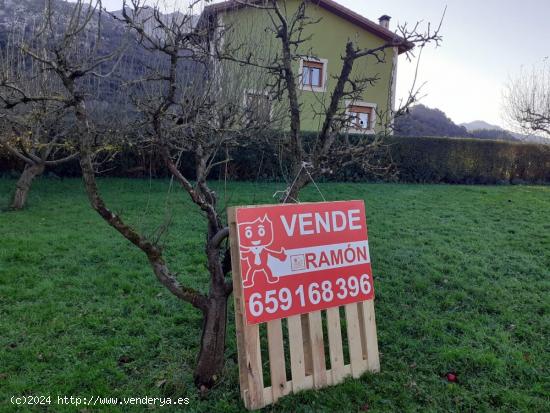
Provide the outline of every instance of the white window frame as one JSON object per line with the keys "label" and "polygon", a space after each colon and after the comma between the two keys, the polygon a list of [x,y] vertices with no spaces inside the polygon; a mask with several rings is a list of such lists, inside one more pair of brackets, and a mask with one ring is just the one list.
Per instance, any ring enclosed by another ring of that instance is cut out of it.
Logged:
{"label": "white window frame", "polygon": [[269,121],[271,122],[273,119],[273,100],[268,91],[260,91],[253,89],[245,89],[243,97],[243,106],[246,110],[248,106],[248,102],[247,99],[249,95],[262,95],[266,96],[268,100],[270,105],[269,110]]}
{"label": "white window frame", "polygon": [[[327,88],[328,70],[328,59],[313,57],[304,57],[300,59],[299,70],[299,89],[306,91],[317,92],[326,92]],[[304,85],[302,77],[303,73],[304,61],[311,61],[320,63],[323,65],[322,74],[322,82],[321,86]]]}
{"label": "white window frame", "polygon": [[348,126],[348,131],[354,133],[375,134],[375,132],[377,117],[376,111],[377,109],[377,104],[375,103],[363,101],[359,101],[345,100],[346,110],[346,116],[350,117],[352,113],[356,113],[357,112],[352,112],[348,109],[353,106],[358,106],[362,107],[371,108],[370,128],[368,129],[361,128],[357,128],[352,125]]}

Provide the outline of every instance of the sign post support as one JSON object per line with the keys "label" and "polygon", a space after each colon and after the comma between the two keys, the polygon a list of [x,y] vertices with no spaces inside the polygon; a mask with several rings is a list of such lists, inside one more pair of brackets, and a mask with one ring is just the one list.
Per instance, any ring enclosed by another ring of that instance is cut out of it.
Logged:
{"label": "sign post support", "polygon": [[[306,389],[318,389],[339,383],[347,376],[358,377],[366,371],[376,372],[380,369],[373,299],[374,295],[363,201],[358,201],[333,202],[237,207],[228,209],[240,386],[242,398],[247,409],[255,410],[276,402],[280,397]],[[264,387],[259,323],[266,323],[269,363],[270,386]],[[287,378],[283,326],[282,319],[286,319],[291,378]],[[341,324],[340,307],[344,307],[346,326],[343,338]],[[349,353],[349,365],[344,362],[345,339]],[[325,344],[328,340],[329,369],[325,360]],[[325,322],[327,331],[326,338],[322,330]]]}

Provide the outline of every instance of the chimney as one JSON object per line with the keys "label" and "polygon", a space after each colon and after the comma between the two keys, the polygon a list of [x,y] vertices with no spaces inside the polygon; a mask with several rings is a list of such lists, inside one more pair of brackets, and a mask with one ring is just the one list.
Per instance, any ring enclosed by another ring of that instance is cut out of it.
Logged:
{"label": "chimney", "polygon": [[382,15],[379,19],[379,24],[383,27],[387,29],[389,29],[389,24],[391,17],[387,15]]}

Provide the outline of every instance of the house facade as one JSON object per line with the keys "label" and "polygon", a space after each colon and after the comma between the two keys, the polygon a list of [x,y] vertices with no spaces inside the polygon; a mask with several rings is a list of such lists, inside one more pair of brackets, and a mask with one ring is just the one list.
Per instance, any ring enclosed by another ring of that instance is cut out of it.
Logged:
{"label": "house facade", "polygon": [[[297,53],[300,57],[293,62],[299,88],[299,100],[301,104],[301,127],[303,131],[317,131],[323,122],[323,107],[329,103],[331,92],[335,86],[342,67],[342,60],[348,40],[353,40],[358,48],[375,48],[393,41],[397,36],[388,29],[390,16],[381,16],[378,24],[330,0],[312,0],[307,2],[305,10],[308,23],[303,28],[301,38],[306,40],[298,46]],[[395,104],[396,73],[398,56],[410,48],[404,47],[393,47],[385,50],[382,63],[372,56],[360,58],[355,62],[351,79],[359,79],[367,77],[376,77],[376,81],[369,85],[359,98],[352,101],[343,99],[341,104],[350,118],[349,132],[370,134],[381,132],[391,123],[391,111]],[[280,41],[272,30],[273,26],[269,11],[260,8],[245,6],[233,0],[206,6],[202,18],[223,27],[222,47],[233,48],[244,58],[254,55],[257,62],[267,63],[280,53]],[[249,88],[243,87],[243,103],[270,113],[281,103],[275,102],[266,103],[263,99],[269,100],[267,84],[273,83],[265,78],[264,85],[252,82]],[[289,22],[298,11],[301,0],[280,0],[280,7]],[[251,2],[261,7],[266,1]]]}

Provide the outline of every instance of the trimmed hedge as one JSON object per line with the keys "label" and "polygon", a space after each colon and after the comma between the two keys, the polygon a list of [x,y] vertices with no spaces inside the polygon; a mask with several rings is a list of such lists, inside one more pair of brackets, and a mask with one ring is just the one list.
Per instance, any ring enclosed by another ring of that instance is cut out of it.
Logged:
{"label": "trimmed hedge", "polygon": [[428,182],[493,184],[498,183],[550,183],[550,145],[543,145],[472,139],[449,138],[392,138],[391,151],[393,160],[396,164],[399,172],[399,180],[406,182]]}
{"label": "trimmed hedge", "polygon": [[[387,139],[388,150],[383,153],[382,164],[393,162],[398,174],[391,179],[406,182],[470,184],[532,183],[537,184],[550,184],[550,145],[527,144],[486,140],[455,138],[414,138],[392,137]],[[280,143],[275,137],[272,144],[260,143],[252,143],[231,153],[232,161],[227,166],[227,178],[235,180],[267,181],[281,179],[286,168],[285,160],[280,161],[277,155],[280,151]],[[114,165],[110,165],[108,176],[138,177],[166,177],[166,171],[158,154],[134,149],[127,149],[118,155]],[[334,172],[323,179],[335,181],[366,181],[381,180],[381,178],[361,169],[357,166],[351,166]],[[16,176],[23,166],[20,161],[9,156],[0,150],[0,174]],[[75,161],[50,169],[47,173],[63,177],[80,176],[79,164]],[[193,169],[193,156],[187,153],[181,161],[182,170],[191,177]],[[222,178],[226,176],[225,167],[221,167],[212,174],[212,178]],[[306,144],[314,138],[314,134],[304,134]]]}
{"label": "trimmed hedge", "polygon": [[[365,171],[358,166],[349,166],[324,177],[325,180],[354,182],[388,180],[419,183],[486,184],[524,183],[541,184],[550,184],[550,145],[528,144],[476,139],[426,137],[422,138],[393,137],[386,139],[387,150],[378,151],[382,165],[393,163],[397,172],[396,176],[384,179],[369,171]],[[286,163],[284,159],[280,162],[277,156],[278,150],[277,145],[252,145],[232,154],[233,161],[228,165],[228,178],[240,180],[280,180],[286,168]],[[305,145],[312,141],[314,135],[304,135]],[[220,177],[226,172],[218,171]]]}

